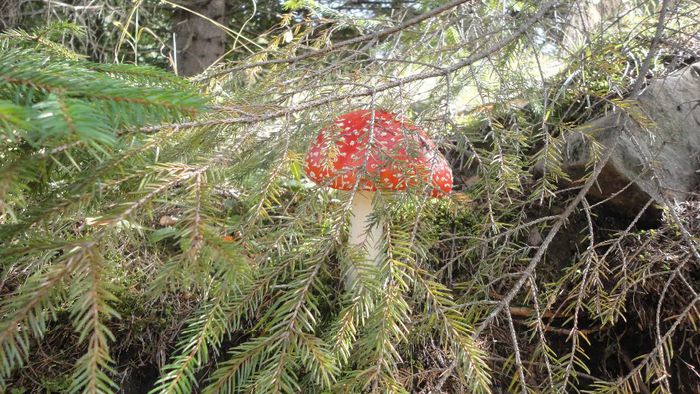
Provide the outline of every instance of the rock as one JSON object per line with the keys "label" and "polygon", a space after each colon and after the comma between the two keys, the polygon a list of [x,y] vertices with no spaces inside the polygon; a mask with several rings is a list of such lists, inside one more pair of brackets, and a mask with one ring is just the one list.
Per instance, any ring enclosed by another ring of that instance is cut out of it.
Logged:
{"label": "rock", "polygon": [[[662,195],[673,200],[685,200],[700,186],[700,62],[684,68],[663,79],[654,81],[645,89],[636,101],[637,105],[623,112],[619,110],[582,126],[575,132],[565,137],[563,167],[576,179],[584,175],[590,158],[592,139],[605,146],[610,146],[619,138],[616,148],[589,194],[598,199],[610,197],[618,193],[609,203],[626,216],[634,217],[651,197],[660,203]],[[652,167],[657,179],[652,176]]]}
{"label": "rock", "polygon": [[564,24],[564,33],[562,39],[562,45],[570,49],[574,50],[591,41],[591,36],[595,36],[601,34],[626,13],[633,6],[623,0],[579,0],[569,6],[564,15],[568,22]]}
{"label": "rock", "polygon": [[543,240],[542,236],[538,229],[535,227],[531,227],[528,233],[527,241],[528,245],[533,246],[538,246],[542,244]]}

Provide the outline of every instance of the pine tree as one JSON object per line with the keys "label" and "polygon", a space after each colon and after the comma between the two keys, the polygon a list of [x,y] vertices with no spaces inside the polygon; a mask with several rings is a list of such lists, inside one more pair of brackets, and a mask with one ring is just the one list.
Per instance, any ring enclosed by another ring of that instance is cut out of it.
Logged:
{"label": "pine tree", "polygon": [[[563,168],[565,135],[605,111],[636,111],[629,95],[651,70],[659,76],[666,72],[651,47],[687,38],[699,16],[697,7],[636,2],[614,21],[565,44],[572,33],[562,26],[578,5],[558,1],[456,1],[418,4],[415,17],[362,19],[316,2],[288,2],[279,26],[256,42],[266,46],[243,61],[224,64],[188,82],[155,68],[89,62],[51,39],[83,32],[66,23],[30,32],[19,30],[3,33],[0,65],[0,264],[3,268],[0,314],[0,388],[8,388],[50,332],[74,332],[73,369],[67,374],[71,392],[116,392],[120,372],[114,348],[121,347],[122,328],[163,332],[161,371],[151,393],[286,392],[565,392],[589,389],[601,392],[672,391],[668,371],[673,360],[674,339],[692,335],[697,298],[690,280],[697,246],[691,211],[669,210],[668,222],[659,231],[636,232],[635,221],[614,232],[601,225],[587,196],[609,156],[607,148],[593,143],[586,173],[568,174]],[[304,155],[317,133],[341,114],[357,108],[387,109],[416,120],[451,157],[455,173],[471,175],[450,199],[432,200],[418,190],[396,195],[378,194],[373,220],[384,225],[380,265],[371,268],[362,264],[362,251],[345,243],[351,194],[314,185],[304,175]],[[588,341],[599,334],[598,344],[617,345],[612,336],[625,319],[643,320],[634,299],[660,293],[690,295],[647,327],[652,345],[624,371],[590,370]],[[577,224],[573,261],[556,262],[554,238]],[[342,277],[349,269],[357,270],[357,284],[346,290]],[[154,318],[146,328],[133,322],[142,313]],[[651,253],[650,247],[660,247],[676,266]],[[642,113],[634,119],[650,127]]]}
{"label": "pine tree", "polygon": [[[50,325],[62,313],[68,314],[85,352],[73,368],[72,391],[111,392],[118,387],[112,380],[114,364],[108,347],[114,338],[107,323],[119,317],[112,283],[115,273],[113,262],[121,256],[113,236],[130,225],[131,216],[157,196],[152,190],[164,190],[157,182],[174,182],[171,178],[187,179],[199,177],[205,170],[183,164],[162,166],[155,161],[146,164],[144,152],[155,148],[156,139],[139,132],[144,125],[178,121],[194,116],[205,109],[205,101],[188,84],[154,68],[89,63],[52,42],[37,39],[55,30],[75,29],[67,24],[29,33],[19,30],[5,33],[0,42],[0,133],[2,137],[0,191],[1,254],[6,278],[13,269],[28,270],[28,274],[2,302],[0,386],[29,356],[33,342],[42,338]],[[153,167],[154,171],[143,174],[144,165]],[[131,198],[120,202],[122,193],[131,194]],[[103,205],[112,195],[111,204]]]}

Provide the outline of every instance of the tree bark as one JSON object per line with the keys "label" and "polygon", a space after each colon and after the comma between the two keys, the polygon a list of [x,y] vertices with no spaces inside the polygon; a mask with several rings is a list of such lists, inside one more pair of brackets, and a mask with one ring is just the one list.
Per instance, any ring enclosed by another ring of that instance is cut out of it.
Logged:
{"label": "tree bark", "polygon": [[224,30],[213,22],[225,25],[227,24],[225,18],[226,5],[225,0],[181,0],[179,4],[201,15],[180,9],[175,14],[174,32],[177,50],[177,74],[185,76],[192,76],[200,73],[211,65],[225,53],[228,36]]}
{"label": "tree bark", "polygon": [[588,0],[579,0],[572,4],[569,11],[568,23],[564,30],[564,46],[571,48],[577,48],[591,40],[591,36],[599,35],[602,29],[606,28],[606,23],[614,19],[630,6],[622,0],[600,0],[596,1]]}
{"label": "tree bark", "polygon": [[0,31],[8,30],[16,27],[21,19],[21,3],[18,1],[4,1],[0,0]]}

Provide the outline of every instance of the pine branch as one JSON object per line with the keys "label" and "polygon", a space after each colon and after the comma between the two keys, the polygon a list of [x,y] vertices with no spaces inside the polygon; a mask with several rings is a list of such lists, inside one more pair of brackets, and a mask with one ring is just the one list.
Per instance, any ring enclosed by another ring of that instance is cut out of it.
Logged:
{"label": "pine branch", "polygon": [[71,249],[46,271],[37,273],[31,276],[27,282],[2,304],[2,313],[3,319],[0,323],[0,348],[3,352],[0,374],[0,387],[5,387],[5,380],[17,366],[21,366],[29,355],[30,337],[42,338],[46,331],[48,319],[53,317],[56,299],[61,289],[60,283],[85,264],[90,249],[94,247],[94,243],[85,243]]}
{"label": "pine branch", "polygon": [[119,314],[109,304],[116,301],[116,297],[110,292],[104,277],[103,258],[94,247],[85,251],[86,263],[80,271],[74,272],[80,279],[73,281],[72,296],[75,300],[71,312],[71,318],[79,335],[79,342],[88,344],[87,350],[81,359],[77,361],[70,392],[97,393],[108,393],[118,390],[119,386],[108,376],[113,375],[115,371],[111,366],[113,362],[109,353],[109,341],[114,341],[114,337],[103,321],[112,318],[120,319]]}
{"label": "pine branch", "polygon": [[453,0],[443,5],[436,7],[429,11],[408,20],[396,26],[350,39],[338,42],[329,47],[284,59],[276,59],[246,64],[207,75],[205,80],[226,74],[251,68],[284,63],[291,64],[313,57],[324,55],[345,47],[369,41],[374,41],[405,30],[422,22],[470,1],[471,0]]}
{"label": "pine branch", "polygon": [[195,373],[210,361],[210,353],[216,354],[225,333],[230,332],[230,322],[226,314],[228,298],[229,298],[227,289],[223,287],[214,288],[216,294],[214,298],[203,306],[195,317],[187,323],[187,329],[182,332],[183,339],[179,343],[177,347],[179,355],[169,364],[164,367],[162,376],[150,393],[191,393],[196,386]]}
{"label": "pine branch", "polygon": [[[543,4],[536,13],[511,34],[505,38],[498,41],[487,48],[476,53],[461,61],[440,69],[400,78],[393,82],[383,84],[375,87],[359,90],[354,89],[352,92],[346,93],[332,94],[319,99],[309,100],[301,104],[288,106],[283,109],[269,112],[259,115],[237,117],[202,121],[186,122],[177,125],[182,128],[238,124],[258,123],[286,116],[332,103],[349,99],[376,95],[378,93],[397,88],[416,82],[444,76],[462,69],[468,67],[511,44],[534,25],[552,8],[560,2],[556,0]],[[163,125],[143,128],[142,132],[152,132],[171,127],[175,125]]]}

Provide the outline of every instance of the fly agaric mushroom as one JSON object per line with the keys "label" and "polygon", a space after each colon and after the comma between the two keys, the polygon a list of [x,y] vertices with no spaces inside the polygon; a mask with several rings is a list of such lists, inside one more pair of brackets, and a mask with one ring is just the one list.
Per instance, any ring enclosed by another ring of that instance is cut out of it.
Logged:
{"label": "fly agaric mushroom", "polygon": [[[401,119],[395,114],[383,111],[358,110],[338,117],[332,125],[322,129],[306,155],[306,175],[319,185],[341,190],[352,190],[357,188],[351,204],[352,216],[350,224],[349,244],[365,247],[367,264],[377,266],[383,229],[381,224],[371,227],[372,202],[376,191],[398,191],[413,187],[429,186],[432,197],[440,197],[450,193],[452,189],[452,171],[446,160],[437,150],[434,144],[421,129]],[[345,284],[349,289],[355,280],[355,273],[350,269]]]}

